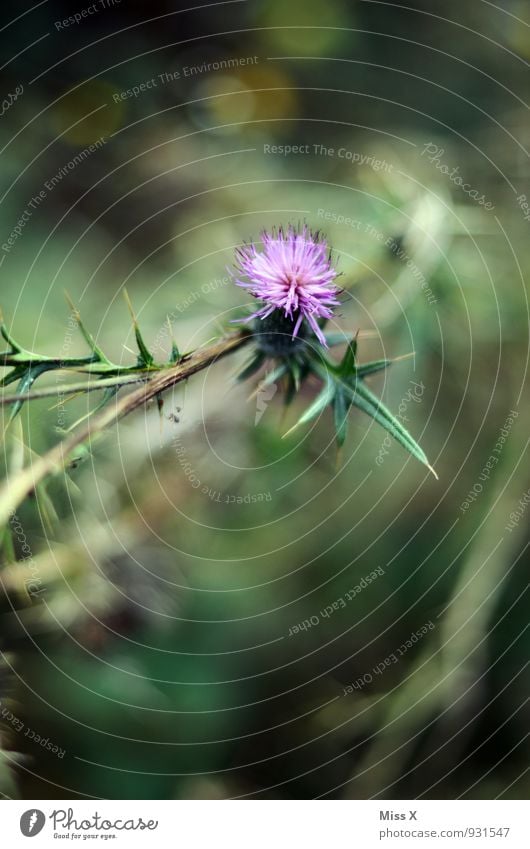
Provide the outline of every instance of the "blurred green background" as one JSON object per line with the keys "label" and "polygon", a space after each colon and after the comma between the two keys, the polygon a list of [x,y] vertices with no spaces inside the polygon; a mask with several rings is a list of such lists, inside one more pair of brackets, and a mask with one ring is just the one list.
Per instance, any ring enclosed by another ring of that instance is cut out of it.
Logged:
{"label": "blurred green background", "polygon": [[[46,2],[21,18],[17,2],[3,2],[2,97],[24,88],[1,116],[2,238],[0,298],[7,325],[24,346],[49,354],[85,352],[84,342],[68,330],[67,289],[102,348],[118,361],[132,362],[133,335],[122,294],[127,287],[147,341],[160,359],[168,352],[167,316],[182,351],[206,344],[243,312],[249,297],[229,281],[234,248],[275,224],[302,221],[327,233],[345,290],[335,329],[360,332],[360,359],[416,353],[370,383],[419,441],[439,474],[438,482],[358,411],[338,463],[329,415],[287,439],[281,438],[315,391],[310,384],[286,413],[279,387],[248,400],[254,386],[233,380],[249,353],[239,352],[166,395],[162,420],[155,408],[136,413],[95,441],[87,459],[17,510],[41,593],[31,600],[25,589],[29,566],[16,533],[1,555],[0,791],[27,798],[524,798],[528,793],[527,569],[528,517],[520,503],[528,491],[528,308],[529,228],[519,197],[530,192],[528,107],[530,28],[529,4],[417,0],[406,7],[390,2],[248,0],[181,13],[173,2],[116,3],[65,25],[64,20],[89,4]],[[57,424],[70,425],[87,411],[87,397],[67,403],[64,424],[49,399],[28,405],[3,441],[4,473],[11,475],[58,440]],[[327,616],[321,613],[377,569],[376,578]],[[3,249],[23,212],[28,212],[20,235]],[[492,472],[483,470],[505,429]]]}

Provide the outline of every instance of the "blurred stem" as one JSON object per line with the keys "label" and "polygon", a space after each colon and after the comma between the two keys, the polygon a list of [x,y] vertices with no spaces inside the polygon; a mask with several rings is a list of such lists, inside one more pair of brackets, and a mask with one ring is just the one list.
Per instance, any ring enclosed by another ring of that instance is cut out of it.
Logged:
{"label": "blurred stem", "polygon": [[60,472],[71,462],[72,452],[81,445],[163,392],[209,366],[219,359],[240,348],[250,340],[251,336],[248,331],[238,331],[203,349],[195,351],[177,365],[158,372],[137,389],[108,405],[88,422],[27,467],[23,469],[0,489],[0,528],[4,525],[19,505],[48,475]]}
{"label": "blurred stem", "polygon": [[110,387],[116,387],[120,388],[129,384],[144,382],[152,376],[154,372],[159,373],[162,369],[175,368],[168,365],[153,369],[135,369],[134,372],[128,370],[124,375],[83,382],[62,384],[58,382],[54,385],[22,394],[2,395],[0,399],[0,407],[21,401],[28,401],[37,400],[49,397],[60,396],[64,398],[75,393],[85,393]]}

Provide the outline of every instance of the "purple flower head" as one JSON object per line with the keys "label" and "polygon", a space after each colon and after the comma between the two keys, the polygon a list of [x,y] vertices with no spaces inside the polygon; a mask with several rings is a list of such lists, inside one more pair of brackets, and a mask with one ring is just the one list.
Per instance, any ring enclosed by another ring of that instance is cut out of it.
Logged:
{"label": "purple flower head", "polygon": [[236,269],[246,280],[236,279],[236,284],[246,289],[264,304],[248,320],[257,317],[264,319],[276,310],[281,310],[293,323],[292,336],[296,338],[303,320],[307,321],[321,343],[326,347],[326,340],[317,322],[319,318],[329,319],[333,316],[332,307],[338,305],[337,295],[340,290],[334,283],[337,273],[332,264],[328,245],[318,232],[313,233],[306,225],[300,228],[289,226],[285,231],[281,226],[277,231],[273,229],[271,233],[264,232],[262,237],[263,251],[259,252],[253,243],[236,250]]}

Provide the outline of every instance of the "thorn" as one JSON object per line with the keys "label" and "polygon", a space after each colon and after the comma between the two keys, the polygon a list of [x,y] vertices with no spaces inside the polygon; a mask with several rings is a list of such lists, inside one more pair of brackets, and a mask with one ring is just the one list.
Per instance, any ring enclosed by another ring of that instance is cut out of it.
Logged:
{"label": "thorn", "polygon": [[439,476],[438,475],[432,466],[428,463],[427,462],[427,467],[431,473],[432,473],[436,480],[439,480]]}
{"label": "thorn", "polygon": [[123,289],[123,296],[130,314],[132,320],[134,325],[137,325],[137,320],[128,292],[126,288]]}
{"label": "thorn", "polygon": [[152,365],[154,361],[152,355],[148,349],[143,339],[135,313],[127,291],[124,287],[123,292],[124,298],[131,316],[134,331],[139,353],[139,363],[145,366]]}
{"label": "thorn", "polygon": [[80,331],[88,345],[99,362],[109,362],[97,344],[93,336],[84,326],[79,309],[74,303],[66,289],[64,295]]}
{"label": "thorn", "polygon": [[21,353],[22,349],[20,345],[14,341],[11,335],[8,331],[5,322],[4,315],[0,307],[0,332],[5,341],[10,345],[12,351],[6,352],[12,354]]}
{"label": "thorn", "polygon": [[173,329],[171,321],[168,314],[167,319],[168,331],[169,337],[171,341],[171,345],[170,362],[177,364],[182,358],[180,351],[177,344],[173,333]]}
{"label": "thorn", "polygon": [[219,337],[217,336],[213,336],[205,342],[197,347],[194,351],[195,352],[203,349],[208,346],[212,343],[218,341]]}
{"label": "thorn", "polygon": [[412,351],[405,354],[399,356],[392,359],[391,362],[397,362],[415,357],[416,355],[416,351]]}
{"label": "thorn", "polygon": [[289,436],[294,430],[296,430],[299,425],[298,421],[297,423],[290,428],[281,438],[282,440]]}
{"label": "thorn", "polygon": [[79,310],[78,310],[67,290],[64,290],[64,296],[67,303],[70,309],[74,315],[76,320],[79,320],[80,316]]}
{"label": "thorn", "polygon": [[52,406],[48,408],[48,413],[62,406],[66,403],[85,394],[84,391],[80,391],[73,394],[63,398]]}

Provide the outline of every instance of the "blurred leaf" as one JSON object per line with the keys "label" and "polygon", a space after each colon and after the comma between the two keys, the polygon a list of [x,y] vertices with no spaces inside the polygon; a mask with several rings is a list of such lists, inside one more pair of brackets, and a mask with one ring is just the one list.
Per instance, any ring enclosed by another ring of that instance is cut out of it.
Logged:
{"label": "blurred leaf", "polygon": [[321,392],[300,417],[295,425],[289,429],[283,438],[287,437],[291,433],[300,426],[307,423],[320,414],[330,402],[333,399],[335,388],[330,380]]}
{"label": "blurred leaf", "polygon": [[337,443],[340,449],[344,443],[347,435],[348,421],[348,416],[350,404],[346,400],[345,393],[340,390],[336,392],[333,404],[334,412],[334,419]]}
{"label": "blurred leaf", "polygon": [[126,290],[124,290],[124,296],[131,315],[136,340],[139,352],[138,361],[138,365],[144,367],[148,367],[154,364],[154,359],[146,345],[140,330],[139,325],[128,294]]}

